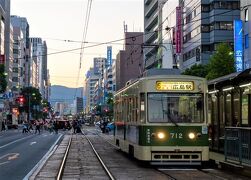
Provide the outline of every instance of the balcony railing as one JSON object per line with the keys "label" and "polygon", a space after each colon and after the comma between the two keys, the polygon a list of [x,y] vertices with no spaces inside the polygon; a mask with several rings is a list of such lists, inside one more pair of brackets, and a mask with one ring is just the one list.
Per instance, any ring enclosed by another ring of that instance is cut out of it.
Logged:
{"label": "balcony railing", "polygon": [[225,159],[226,161],[238,163],[242,165],[245,164],[251,165],[251,128],[237,127],[226,127],[225,130],[225,155]]}

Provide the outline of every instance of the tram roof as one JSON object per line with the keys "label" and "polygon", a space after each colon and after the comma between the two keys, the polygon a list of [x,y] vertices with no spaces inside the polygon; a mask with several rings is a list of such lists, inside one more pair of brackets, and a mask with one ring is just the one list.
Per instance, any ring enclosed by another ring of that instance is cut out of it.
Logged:
{"label": "tram roof", "polygon": [[180,75],[181,73],[182,72],[178,69],[150,69],[143,72],[143,77],[145,77],[157,75]]}
{"label": "tram roof", "polygon": [[250,82],[251,80],[251,68],[250,68],[241,72],[237,72],[233,73],[208,81],[208,88],[211,89],[216,88],[221,88],[225,86],[232,85],[230,86],[238,85],[243,83]]}

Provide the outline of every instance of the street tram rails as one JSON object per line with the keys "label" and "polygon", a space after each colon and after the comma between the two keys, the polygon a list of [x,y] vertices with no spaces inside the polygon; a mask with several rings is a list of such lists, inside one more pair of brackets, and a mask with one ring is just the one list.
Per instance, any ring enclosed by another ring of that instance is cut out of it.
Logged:
{"label": "street tram rails", "polygon": [[161,71],[163,75],[151,75],[151,73],[129,84],[115,94],[114,109],[114,115],[115,127],[114,136],[115,144],[123,151],[139,160],[149,162],[155,165],[199,165],[209,160],[208,134],[207,121],[207,84],[205,79],[197,77],[181,75],[170,75]]}

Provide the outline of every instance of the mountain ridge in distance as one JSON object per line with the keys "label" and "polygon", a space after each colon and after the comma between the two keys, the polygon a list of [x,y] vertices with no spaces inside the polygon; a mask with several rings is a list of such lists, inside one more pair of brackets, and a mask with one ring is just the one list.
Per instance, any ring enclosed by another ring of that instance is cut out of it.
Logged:
{"label": "mountain ridge in distance", "polygon": [[82,97],[82,93],[83,89],[82,87],[76,88],[67,87],[62,85],[52,85],[51,88],[51,92],[50,101],[53,106],[56,102],[64,102],[70,104],[72,104],[74,100],[75,93],[76,91],[76,97]]}

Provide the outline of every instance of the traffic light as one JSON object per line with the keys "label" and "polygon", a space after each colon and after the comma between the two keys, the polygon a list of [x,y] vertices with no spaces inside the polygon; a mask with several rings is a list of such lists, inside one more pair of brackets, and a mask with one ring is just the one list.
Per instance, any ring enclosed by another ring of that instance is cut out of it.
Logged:
{"label": "traffic light", "polygon": [[23,103],[24,102],[24,98],[22,97],[20,97],[19,100],[20,103]]}
{"label": "traffic light", "polygon": [[17,102],[21,108],[23,106],[25,101],[24,97],[20,96],[22,97],[18,97],[17,100]]}

